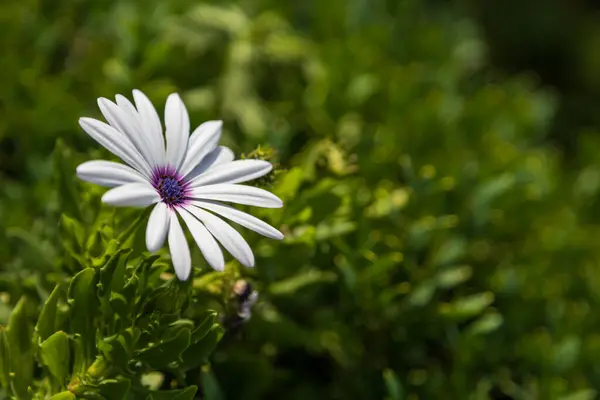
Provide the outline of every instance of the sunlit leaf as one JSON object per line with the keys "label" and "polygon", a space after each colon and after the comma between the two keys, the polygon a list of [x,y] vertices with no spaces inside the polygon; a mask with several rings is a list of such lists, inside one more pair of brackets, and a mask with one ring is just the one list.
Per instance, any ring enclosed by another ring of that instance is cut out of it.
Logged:
{"label": "sunlit leaf", "polygon": [[40,344],[40,356],[43,363],[48,368],[50,372],[58,381],[62,386],[69,375],[70,368],[69,361],[70,357],[69,342],[69,338],[65,332],[60,331],[53,334]]}

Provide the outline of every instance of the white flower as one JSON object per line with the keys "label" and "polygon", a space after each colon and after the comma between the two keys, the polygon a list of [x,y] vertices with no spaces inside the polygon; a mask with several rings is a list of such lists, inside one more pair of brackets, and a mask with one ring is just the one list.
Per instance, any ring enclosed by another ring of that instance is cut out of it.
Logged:
{"label": "white flower", "polygon": [[238,232],[216,214],[270,238],[283,239],[279,231],[257,218],[221,203],[226,202],[269,208],[282,208],[282,200],[269,192],[255,187],[238,184],[263,176],[272,170],[271,163],[261,160],[234,160],[233,152],[229,148],[218,145],[221,134],[222,121],[209,121],[200,125],[190,134],[189,117],[185,106],[177,94],[172,94],[168,97],[165,108],[166,146],[159,117],[151,102],[140,90],[133,90],[135,106],[124,96],[116,95],[116,103],[104,98],[97,99],[100,109],[109,124],[90,118],[80,118],[79,124],[93,139],[124,161],[128,165],[102,160],[89,161],[77,166],[77,176],[85,181],[112,188],[103,195],[102,201],[109,205],[144,207],[156,204],[150,215],[146,232],[146,246],[151,253],[161,248],[167,238],[174,268],[179,279],[186,280],[191,272],[190,251],[177,215],[183,219],[206,260],[213,268],[220,271],[224,269],[224,257],[217,241],[245,266],[254,267],[254,255],[248,244]]}

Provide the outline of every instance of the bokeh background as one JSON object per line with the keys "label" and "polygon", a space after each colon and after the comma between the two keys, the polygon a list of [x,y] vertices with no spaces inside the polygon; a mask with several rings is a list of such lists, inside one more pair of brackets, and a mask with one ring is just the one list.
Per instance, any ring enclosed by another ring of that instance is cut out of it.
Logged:
{"label": "bokeh background", "polygon": [[286,240],[278,244],[244,232],[257,254],[257,269],[246,272],[261,295],[252,318],[240,334],[225,338],[211,359],[210,386],[203,391],[209,399],[531,399],[592,400],[600,386],[600,133],[600,3],[590,0],[477,1],[391,0],[242,0],[238,1],[148,0],[2,0],[0,8],[0,291],[13,294],[0,302],[0,321],[3,325],[18,293],[39,291],[60,250],[56,245],[59,199],[69,185],[57,185],[52,153],[59,137],[76,159],[85,160],[99,150],[77,125],[79,116],[99,116],[95,100],[140,88],[161,108],[168,93],[179,91],[188,107],[193,126],[207,119],[224,119],[225,144],[245,154],[261,143],[277,149],[277,160],[286,171],[272,189],[287,202],[284,210],[256,212],[286,232]]}

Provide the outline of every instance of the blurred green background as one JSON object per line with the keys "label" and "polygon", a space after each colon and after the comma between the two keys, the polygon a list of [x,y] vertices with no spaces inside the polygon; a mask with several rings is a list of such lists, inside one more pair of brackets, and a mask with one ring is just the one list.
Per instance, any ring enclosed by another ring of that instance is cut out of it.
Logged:
{"label": "blurred green background", "polygon": [[257,254],[257,269],[246,272],[262,296],[242,334],[226,337],[211,359],[214,378],[208,398],[217,399],[538,399],[593,400],[600,385],[600,205],[597,198],[600,187],[600,4],[590,0],[476,1],[359,0],[299,1],[265,0],[216,1],[170,0],[5,0],[0,3],[0,225],[0,290],[13,295],[0,303],[0,324],[21,292],[34,291],[60,250],[56,246],[60,190],[54,183],[51,154],[59,137],[84,161],[99,150],[77,125],[79,116],[99,116],[95,100],[140,88],[162,109],[167,94],[178,90],[188,107],[193,126],[207,119],[224,119],[224,143],[240,154],[266,143],[277,150],[279,164],[287,170],[272,189],[286,201],[284,210],[255,212],[280,227],[288,237],[280,244],[244,232]]}

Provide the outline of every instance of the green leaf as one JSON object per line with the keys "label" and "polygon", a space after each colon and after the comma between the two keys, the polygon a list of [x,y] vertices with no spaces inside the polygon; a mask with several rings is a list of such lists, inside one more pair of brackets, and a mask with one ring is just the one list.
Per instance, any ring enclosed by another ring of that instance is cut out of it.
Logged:
{"label": "green leaf", "polygon": [[102,228],[94,229],[94,231],[88,236],[85,247],[86,251],[87,252],[93,255],[99,255],[103,247],[102,238]]}
{"label": "green leaf", "polygon": [[442,303],[439,308],[440,314],[449,318],[457,320],[469,318],[477,315],[484,311],[494,300],[494,294],[491,292],[485,292],[457,299],[451,303]]}
{"label": "green leaf", "polygon": [[571,334],[555,344],[552,353],[552,360],[555,370],[563,372],[573,368],[580,358],[582,347],[582,343],[581,338],[574,334]]}
{"label": "green leaf", "polygon": [[372,74],[360,74],[353,78],[348,87],[347,91],[347,95],[350,101],[354,104],[358,105],[364,102],[377,91],[380,86],[380,80],[376,75]]}
{"label": "green leaf", "polygon": [[126,317],[131,311],[127,301],[124,296],[116,292],[111,292],[110,298],[109,300],[111,307],[115,313],[122,317]]}
{"label": "green leaf", "polygon": [[73,331],[81,335],[83,342],[86,359],[90,359],[94,352],[95,344],[95,330],[93,326],[93,316],[97,315],[99,302],[94,289],[97,283],[98,277],[95,269],[91,268],[86,268],[77,274],[70,283],[67,296],[68,302],[71,306],[70,320]]}
{"label": "green leaf", "polygon": [[516,182],[515,176],[509,173],[505,173],[505,174],[489,179],[474,189],[472,199],[472,210],[473,216],[478,225],[484,224],[488,219],[492,202],[515,186]]}
{"label": "green leaf", "polygon": [[402,400],[404,397],[403,392],[403,386],[395,373],[391,369],[387,369],[383,371],[383,376],[386,387],[391,400]]}
{"label": "green leaf", "polygon": [[205,363],[208,358],[220,340],[224,332],[222,327],[215,323],[203,339],[193,344],[183,353],[182,357],[183,361],[180,367],[185,371],[192,369]]}
{"label": "green leaf", "polygon": [[319,283],[328,283],[335,282],[337,278],[336,274],[332,272],[321,271],[314,269],[310,270],[283,280],[273,283],[269,288],[269,292],[274,295],[292,295],[299,290],[308,285]]}
{"label": "green leaf", "polygon": [[147,272],[151,269],[155,261],[159,259],[159,255],[153,255],[141,259],[138,264],[134,267],[130,277],[126,282],[120,292],[126,299],[128,304],[137,304],[142,302],[136,301],[136,297],[144,291],[148,276]]}
{"label": "green leaf", "polygon": [[[114,255],[120,248],[119,242],[114,239],[106,239],[107,241],[105,248],[100,258],[98,257],[99,263],[94,265],[100,267],[105,266]],[[103,231],[110,229],[110,226],[103,226]]]}
{"label": "green leaf", "polygon": [[61,214],[60,221],[60,226],[61,230],[64,234],[62,240],[65,241],[64,237],[66,236],[73,240],[73,244],[76,246],[73,249],[75,253],[79,254],[83,252],[84,248],[85,229],[83,227],[78,221],[72,218],[65,214]]}
{"label": "green leaf", "polygon": [[318,241],[324,241],[336,237],[345,235],[352,232],[356,230],[357,226],[355,222],[351,221],[347,221],[339,219],[328,223],[322,223],[317,226],[315,232],[315,239]]}
{"label": "green leaf", "polygon": [[204,397],[207,400],[224,400],[225,398],[221,388],[217,379],[214,373],[210,371],[203,371],[201,375],[201,379]]}
{"label": "green leaf", "polygon": [[178,279],[174,278],[155,288],[151,292],[143,301],[143,308],[144,312],[151,312],[157,310],[165,314],[171,314],[175,312],[179,312],[191,293],[191,286],[190,282],[180,282]]}
{"label": "green leaf", "polygon": [[146,398],[146,400],[193,400],[195,395],[197,391],[197,386],[193,385],[181,390],[161,391],[151,391],[149,395]]}
{"label": "green leaf", "polygon": [[411,292],[408,300],[411,305],[418,307],[423,306],[429,303],[433,296],[435,292],[435,286],[433,282],[429,281],[424,281]]}
{"label": "green leaf", "polygon": [[60,297],[60,285],[56,285],[54,289],[44,304],[36,325],[35,330],[39,336],[40,343],[45,340],[57,330],[57,304]]}
{"label": "green leaf", "polygon": [[140,280],[137,275],[132,275],[127,281],[122,289],[121,293],[126,303],[130,304],[134,304],[135,300],[140,284]]}
{"label": "green leaf", "polygon": [[169,324],[169,331],[174,332],[178,332],[180,328],[181,329],[185,328],[191,330],[189,331],[193,330],[194,326],[194,322],[188,319],[179,319]]}
{"label": "green leaf", "polygon": [[113,400],[124,400],[127,396],[128,393],[131,386],[131,380],[123,378],[117,379],[108,379],[101,381],[98,387],[100,394],[108,399]]}
{"label": "green leaf", "polygon": [[140,352],[137,358],[141,361],[148,363],[152,367],[156,369],[163,368],[174,362],[181,362],[181,354],[190,346],[191,332],[187,327],[179,331],[175,337],[167,341],[162,341],[151,347],[145,349]]}
{"label": "green leaf", "polygon": [[83,373],[86,369],[87,360],[84,347],[83,340],[81,336],[76,334],[72,340],[72,350],[74,355],[73,370],[73,374],[79,374]]}
{"label": "green leaf", "polygon": [[126,370],[131,359],[131,349],[123,335],[114,335],[110,337],[105,338],[98,342],[98,349],[105,359],[113,363],[117,367]]}
{"label": "green leaf", "polygon": [[10,383],[10,344],[4,327],[0,326],[0,386],[8,391]]}
{"label": "green leaf", "polygon": [[[170,325],[174,324],[174,326],[177,326],[177,324],[180,318],[180,314],[178,313],[172,313],[166,314],[164,313],[158,317],[158,324],[160,327],[164,327],[166,325]],[[177,329],[173,330],[171,330],[172,336],[176,335]],[[193,326],[193,323],[190,325]],[[191,331],[191,326],[190,329]]]}
{"label": "green leaf", "polygon": [[132,353],[135,346],[141,335],[140,329],[136,327],[131,327],[124,330],[121,334],[119,339],[122,343],[129,353]]}
{"label": "green leaf", "polygon": [[472,274],[472,268],[469,266],[456,266],[441,272],[436,276],[437,286],[441,288],[449,289],[454,287],[466,281],[471,278]]}
{"label": "green leaf", "polygon": [[303,169],[299,167],[294,167],[286,172],[283,176],[277,183],[273,191],[277,195],[284,200],[288,199],[292,199],[296,196],[301,185],[305,177],[305,173]]}
{"label": "green leaf", "polygon": [[466,241],[462,238],[451,238],[443,243],[437,250],[434,256],[433,265],[438,266],[443,266],[458,261],[466,252]]}
{"label": "green leaf", "polygon": [[49,399],[51,400],[74,400],[77,398],[76,397],[72,392],[68,391],[65,391],[54,395]]}
{"label": "green leaf", "polygon": [[[72,310],[71,315],[76,325],[80,325],[85,321],[89,321],[91,315],[94,315],[95,308],[93,307],[97,302],[94,290],[91,290],[95,285],[97,277],[96,270],[92,268],[86,268],[74,276],[70,283],[68,290],[67,297]],[[83,330],[75,328],[75,332],[79,333]]]}
{"label": "green leaf", "polygon": [[145,222],[153,209],[153,207],[146,207],[143,212],[139,213],[138,217],[128,226],[126,230],[121,233],[117,239],[118,242],[123,245],[126,245],[133,236],[142,223]]}
{"label": "green leaf", "polygon": [[43,364],[47,367],[50,372],[59,382],[62,387],[69,375],[69,362],[70,358],[69,351],[69,339],[66,333],[60,330],[52,335],[40,345],[40,356]]}
{"label": "green leaf", "polygon": [[191,340],[192,343],[195,343],[202,339],[206,336],[213,326],[215,322],[215,319],[217,315],[216,311],[209,310],[205,312],[205,316],[202,322],[193,330]]}
{"label": "green leaf", "polygon": [[481,335],[489,333],[497,329],[502,325],[503,321],[503,316],[497,313],[493,312],[491,313],[487,313],[475,321],[469,326],[467,330],[468,334],[473,335]]}
{"label": "green leaf", "polygon": [[212,271],[194,279],[193,283],[193,287],[199,289],[203,289],[208,286],[221,279],[224,277],[224,272]]}
{"label": "green leaf", "polygon": [[54,174],[54,179],[57,185],[57,191],[59,194],[59,200],[61,204],[61,209],[75,216],[79,220],[83,220],[80,206],[81,202],[77,193],[74,173],[75,169],[71,152],[61,139],[57,139],[53,154]]}
{"label": "green leaf", "polygon": [[488,207],[492,201],[506,192],[516,184],[515,176],[509,173],[505,173],[505,174],[497,176],[486,181],[474,189],[473,194],[473,207],[479,208]]}
{"label": "green leaf", "polygon": [[10,371],[15,374],[12,376],[13,387],[16,397],[21,398],[26,398],[27,388],[31,384],[33,377],[33,369],[34,365],[32,343],[33,328],[28,315],[29,300],[23,295],[17,303],[10,316],[6,333],[10,345],[11,365]]}
{"label": "green leaf", "polygon": [[[103,267],[100,268],[99,287],[98,294],[103,297],[105,294],[109,293],[112,287],[113,281],[117,282],[121,282],[121,284],[116,284],[113,290],[117,291],[121,290],[123,286],[126,258],[126,257],[131,251],[131,249],[125,249],[119,248],[113,253]],[[123,270],[117,273],[117,269]]]}

